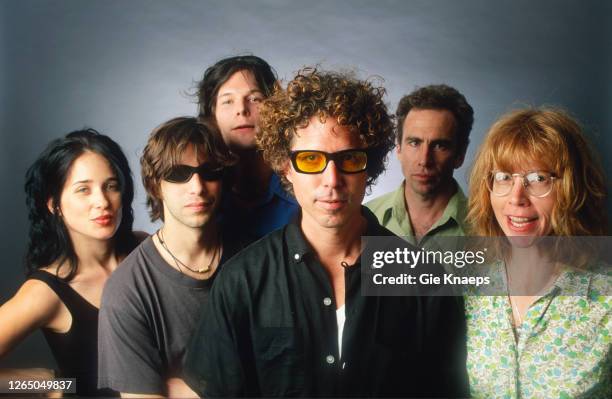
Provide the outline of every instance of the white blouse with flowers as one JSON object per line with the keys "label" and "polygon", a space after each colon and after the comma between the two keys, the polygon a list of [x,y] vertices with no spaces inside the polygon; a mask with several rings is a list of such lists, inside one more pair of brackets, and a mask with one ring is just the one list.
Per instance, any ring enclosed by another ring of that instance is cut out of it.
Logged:
{"label": "white blouse with flowers", "polygon": [[[612,299],[611,295],[612,276],[605,274],[565,269],[550,290],[531,305],[522,324],[517,327],[517,341],[511,324],[512,310],[507,296],[466,296],[466,312],[468,327],[468,370],[472,396],[478,398],[612,398]],[[504,264],[498,261],[493,267],[502,275]]]}

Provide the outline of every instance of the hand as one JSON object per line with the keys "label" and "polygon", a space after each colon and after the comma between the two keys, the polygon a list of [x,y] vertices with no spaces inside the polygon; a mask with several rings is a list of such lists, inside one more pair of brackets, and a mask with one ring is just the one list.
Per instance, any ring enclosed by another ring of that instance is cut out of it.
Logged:
{"label": "hand", "polygon": [[[0,369],[0,379],[8,380],[9,379],[16,379],[39,380],[51,380],[55,378],[55,371],[50,369],[42,368],[33,368],[21,369],[14,368],[10,369]],[[48,392],[43,396],[51,398],[60,398],[64,395],[60,392]]]}
{"label": "hand", "polygon": [[180,378],[173,377],[166,380],[166,390],[168,398],[199,398],[197,394]]}
{"label": "hand", "polygon": [[9,369],[0,369],[0,378],[5,379],[10,379],[8,378],[17,379],[46,380],[49,380],[55,378],[55,371],[50,369],[42,368],[25,368],[21,369],[15,368]]}

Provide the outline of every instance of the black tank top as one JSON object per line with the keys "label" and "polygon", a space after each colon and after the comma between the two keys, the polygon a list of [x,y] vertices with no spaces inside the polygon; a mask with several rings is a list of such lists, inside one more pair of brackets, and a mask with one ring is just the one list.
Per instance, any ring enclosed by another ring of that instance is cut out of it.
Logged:
{"label": "black tank top", "polygon": [[98,316],[98,309],[76,292],[70,285],[60,278],[50,273],[38,269],[28,276],[28,279],[40,280],[48,285],[58,296],[67,308],[72,317],[72,325],[67,333],[59,333],[43,328],[43,332],[59,367],[60,377],[65,378],[76,378],[76,392],[78,396],[119,396],[117,392],[109,389],[97,389],[97,382],[98,356],[97,352]]}

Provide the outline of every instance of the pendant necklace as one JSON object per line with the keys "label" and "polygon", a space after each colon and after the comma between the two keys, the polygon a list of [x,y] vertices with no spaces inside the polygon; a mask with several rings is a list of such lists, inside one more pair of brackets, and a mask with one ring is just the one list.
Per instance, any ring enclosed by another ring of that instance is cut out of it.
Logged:
{"label": "pendant necklace", "polygon": [[504,262],[504,266],[506,278],[506,282],[507,294],[508,300],[511,306],[511,325],[513,333],[515,339],[515,343],[519,341],[519,332],[518,328],[523,324],[523,319],[518,308],[517,304],[512,299],[510,291],[510,287],[509,274],[507,268],[507,266]]}
{"label": "pendant necklace", "polygon": [[156,234],[159,241],[162,246],[173,259],[179,271],[184,274],[181,266],[194,273],[203,274],[209,272],[211,268],[213,263],[217,257],[219,253],[220,245],[216,245],[211,259],[208,265],[198,268],[193,268],[184,263],[173,254],[169,249],[164,239],[163,233],[160,228]]}

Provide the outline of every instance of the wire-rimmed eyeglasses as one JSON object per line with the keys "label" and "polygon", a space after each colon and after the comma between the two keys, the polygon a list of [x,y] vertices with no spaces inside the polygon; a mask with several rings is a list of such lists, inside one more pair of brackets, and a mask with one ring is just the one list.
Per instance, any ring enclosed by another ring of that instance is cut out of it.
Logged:
{"label": "wire-rimmed eyeglasses", "polygon": [[544,171],[531,171],[524,173],[510,173],[502,171],[492,171],[487,180],[487,187],[495,196],[505,196],[509,194],[514,186],[515,178],[520,177],[523,185],[528,195],[539,198],[549,195],[553,188],[553,183],[557,177],[552,173]]}

